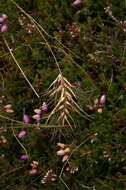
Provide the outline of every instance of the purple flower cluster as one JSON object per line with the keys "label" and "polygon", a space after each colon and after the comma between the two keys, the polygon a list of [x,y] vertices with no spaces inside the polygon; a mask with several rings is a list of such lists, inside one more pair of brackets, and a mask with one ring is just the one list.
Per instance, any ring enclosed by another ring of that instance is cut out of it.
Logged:
{"label": "purple flower cluster", "polygon": [[[19,132],[17,135],[18,138],[21,139],[25,138],[27,134],[27,133],[26,129],[23,129],[20,131]],[[23,116],[23,121],[25,125],[26,123],[26,125],[30,123],[30,119],[29,115],[25,114]]]}
{"label": "purple flower cluster", "polygon": [[[34,109],[35,114],[31,117],[34,119],[39,123],[42,117],[42,114],[48,112],[48,107],[46,103],[44,101],[42,105],[42,106],[38,108]],[[27,129],[25,128],[21,130],[20,130],[17,135],[17,138],[21,140],[22,139],[24,139],[27,135]],[[29,123],[30,125],[30,118],[28,114],[24,114],[23,117],[23,122],[25,125],[26,127]],[[24,154],[20,156],[20,160],[24,160],[25,161],[29,159],[28,155],[26,154]],[[32,173],[34,174],[38,171],[34,170],[31,170],[31,175]]]}
{"label": "purple flower cluster", "polygon": [[[20,131],[19,132],[17,135],[18,139],[24,139],[27,135],[27,130],[25,129],[23,129]],[[29,115],[25,114],[23,116],[23,121],[25,125],[26,123],[26,125],[30,123],[30,119]],[[24,154],[20,156],[20,160],[25,161],[27,161],[29,158],[27,154]]]}
{"label": "purple flower cluster", "polygon": [[8,30],[7,17],[8,19],[7,15],[3,14],[0,16],[0,33],[4,33],[8,31]]}
{"label": "purple flower cluster", "polygon": [[44,101],[42,105],[42,106],[38,108],[34,109],[35,114],[31,117],[36,120],[38,122],[41,120],[42,116],[42,114],[48,112],[48,107],[46,103]]}

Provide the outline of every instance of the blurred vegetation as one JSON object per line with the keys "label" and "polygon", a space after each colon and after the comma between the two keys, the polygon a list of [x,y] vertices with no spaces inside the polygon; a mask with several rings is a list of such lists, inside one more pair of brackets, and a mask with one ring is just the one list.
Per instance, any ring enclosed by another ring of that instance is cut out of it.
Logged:
{"label": "blurred vegetation", "polygon": [[[126,190],[126,88],[126,34],[121,26],[117,23],[105,12],[104,8],[110,5],[113,15],[120,21],[125,21],[126,17],[126,5],[124,0],[82,0],[81,4],[77,6],[72,5],[73,0],[16,0],[16,3],[21,7],[40,24],[47,33],[42,33],[52,48],[63,74],[72,84],[76,86],[76,91],[78,98],[78,103],[93,119],[86,119],[81,116],[73,115],[77,127],[73,130],[64,133],[62,129],[59,133],[50,128],[38,129],[34,127],[29,127],[27,137],[20,141],[26,148],[30,156],[29,161],[21,161],[20,156],[24,151],[13,135],[12,126],[16,134],[20,131],[20,127],[24,127],[0,117],[0,135],[5,137],[8,142],[4,144],[0,139],[0,190],[37,190],[41,189],[52,190],[64,190],[69,188],[71,190],[81,190],[85,189],[98,190]],[[35,28],[30,33],[27,27],[30,22],[29,18],[20,11],[11,0],[1,0],[0,7],[0,13],[8,14],[8,21],[9,29],[7,33],[0,35],[0,84],[1,110],[4,105],[11,103],[15,111],[12,114],[1,111],[0,115],[22,121],[23,113],[24,109],[31,117],[33,114],[33,110],[41,105],[43,101],[47,101],[42,95],[59,74],[53,57],[45,41]],[[73,152],[68,162],[65,166],[61,159],[57,154],[57,144],[59,141],[65,144],[70,145]],[[4,42],[3,37],[5,37],[16,58],[25,74],[40,96],[38,100],[12,59]],[[88,105],[93,105],[95,100],[100,98],[104,93],[107,99],[101,114],[96,110],[90,110]],[[42,184],[41,180],[48,170],[51,169],[59,176],[63,169],[62,178],[57,177],[56,181]],[[30,163],[36,159],[39,163],[39,170],[37,174],[33,176],[29,175]],[[66,170],[67,166],[78,167],[78,171],[73,174]],[[21,27],[21,19],[24,18],[24,23]]]}

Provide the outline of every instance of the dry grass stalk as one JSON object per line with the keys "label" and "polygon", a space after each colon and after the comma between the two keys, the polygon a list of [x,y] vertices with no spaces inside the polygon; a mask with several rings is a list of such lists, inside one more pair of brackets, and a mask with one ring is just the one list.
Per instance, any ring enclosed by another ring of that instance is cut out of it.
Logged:
{"label": "dry grass stalk", "polygon": [[54,106],[53,110],[51,111],[50,115],[49,115],[46,123],[52,122],[52,121],[56,120],[59,125],[60,123],[60,126],[68,126],[72,129],[74,128],[72,127],[76,125],[75,124],[73,117],[71,115],[72,112],[76,112],[78,114],[82,114],[82,113],[88,116],[79,106],[76,102],[76,96],[74,92],[73,93],[73,88],[74,88],[65,77],[61,74],[60,73],[50,86],[46,95],[50,96],[49,97],[49,102],[53,102]]}

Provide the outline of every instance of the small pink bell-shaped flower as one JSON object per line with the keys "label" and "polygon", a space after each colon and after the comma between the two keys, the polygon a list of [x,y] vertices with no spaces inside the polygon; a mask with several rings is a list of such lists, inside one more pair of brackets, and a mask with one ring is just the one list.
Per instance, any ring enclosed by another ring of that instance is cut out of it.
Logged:
{"label": "small pink bell-shaped flower", "polygon": [[3,24],[5,25],[2,25],[0,30],[2,34],[3,33],[4,33],[8,31],[8,27],[7,24]]}
{"label": "small pink bell-shaped flower", "polygon": [[61,149],[62,150],[57,151],[57,155],[60,156],[61,156],[65,155],[65,151]]}
{"label": "small pink bell-shaped flower", "polygon": [[25,114],[23,116],[23,121],[25,124],[29,124],[30,123],[30,119],[29,115]]}
{"label": "small pink bell-shaped flower", "polygon": [[23,154],[25,155],[21,155],[20,160],[27,161],[29,158],[27,154]]}
{"label": "small pink bell-shaped flower", "polygon": [[72,4],[75,6],[80,5],[81,1],[82,0],[75,0]]}
{"label": "small pink bell-shaped flower", "polygon": [[104,105],[106,101],[106,98],[105,94],[101,96],[99,100],[99,104],[101,105]]}
{"label": "small pink bell-shaped flower", "polygon": [[30,175],[36,175],[38,171],[37,169],[31,169],[29,172]]}
{"label": "small pink bell-shaped flower", "polygon": [[0,16],[0,33],[4,33],[8,31],[8,30],[7,17],[8,19],[7,15],[3,14]]}
{"label": "small pink bell-shaped flower", "polygon": [[42,112],[47,112],[48,111],[48,107],[46,103],[47,102],[43,102],[42,107],[41,105]]}
{"label": "small pink bell-shaped flower", "polygon": [[42,110],[38,108],[36,108],[35,110],[34,108],[34,111],[36,114],[40,114],[41,116]]}
{"label": "small pink bell-shaped flower", "polygon": [[31,117],[37,121],[40,121],[41,120],[41,116],[38,114],[36,114]]}
{"label": "small pink bell-shaped flower", "polygon": [[18,133],[17,137],[20,139],[24,139],[22,138],[26,137],[27,133],[26,130],[22,130]]}
{"label": "small pink bell-shaped flower", "polygon": [[4,21],[4,19],[1,15],[0,17],[0,23],[3,23]]}

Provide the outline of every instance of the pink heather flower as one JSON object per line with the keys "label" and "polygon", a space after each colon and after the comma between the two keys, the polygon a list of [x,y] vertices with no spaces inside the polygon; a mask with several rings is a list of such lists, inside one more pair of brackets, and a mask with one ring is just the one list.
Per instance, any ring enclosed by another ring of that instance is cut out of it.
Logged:
{"label": "pink heather flower", "polygon": [[124,153],[126,156],[126,150],[125,148]]}
{"label": "pink heather flower", "polygon": [[4,21],[9,17],[5,14],[2,14],[2,18],[4,19]]}
{"label": "pink heather flower", "polygon": [[11,109],[12,107],[12,105],[10,104],[8,104],[3,107],[6,109]]}
{"label": "pink heather flower", "polygon": [[104,105],[106,101],[106,96],[104,95],[102,95],[99,100],[99,103],[100,105]]}
{"label": "pink heather flower", "polygon": [[20,139],[24,138],[27,134],[26,130],[22,130],[18,133],[17,137]]}
{"label": "pink heather flower", "polygon": [[42,106],[41,107],[41,108],[43,112],[47,112],[48,111],[48,107],[46,103],[47,102],[43,102]]}
{"label": "pink heather flower", "polygon": [[20,159],[21,160],[25,161],[28,160],[29,156],[28,158],[28,155],[25,154],[21,156]]}
{"label": "pink heather flower", "polygon": [[63,150],[59,150],[58,152],[57,150],[57,155],[60,156],[61,156],[65,155],[65,151]]}
{"label": "pink heather flower", "polygon": [[41,114],[42,110],[40,109],[34,109],[34,112],[37,114]]}
{"label": "pink heather flower", "polygon": [[37,174],[38,170],[36,169],[31,169],[29,172],[30,175],[34,175]]}
{"label": "pink heather flower", "polygon": [[3,24],[0,28],[0,32],[3,33],[8,31],[8,28],[7,24]]}
{"label": "pink heather flower", "polygon": [[81,0],[76,0],[71,4],[75,5],[75,6],[80,4],[81,2]]}
{"label": "pink heather flower", "polygon": [[3,24],[8,17],[6,16],[8,15],[2,14],[0,17],[0,23],[2,23]]}
{"label": "pink heather flower", "polygon": [[0,23],[3,23],[4,21],[4,19],[1,15],[0,17]]}
{"label": "pink heather flower", "polygon": [[29,115],[25,114],[23,116],[23,121],[25,124],[29,124],[30,123],[30,119]]}
{"label": "pink heather flower", "polygon": [[65,162],[69,157],[67,154],[63,156],[62,161],[63,162]]}
{"label": "pink heather flower", "polygon": [[5,112],[9,113],[13,113],[15,111],[12,109],[12,105],[10,104],[8,104],[4,106]]}
{"label": "pink heather flower", "polygon": [[15,111],[11,109],[6,109],[5,112],[9,113],[13,113]]}
{"label": "pink heather flower", "polygon": [[7,15],[3,14],[0,16],[0,33],[3,33],[8,31],[8,26],[6,20],[7,19]]}
{"label": "pink heather flower", "polygon": [[40,121],[41,118],[39,114],[36,114],[31,117],[37,121]]}

